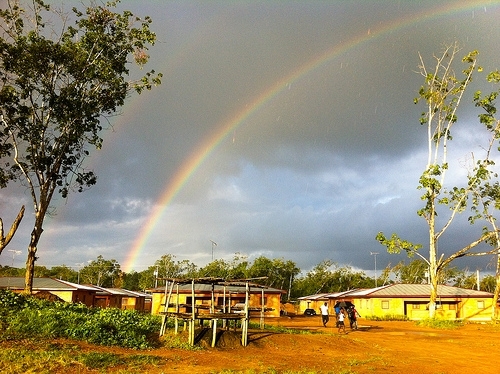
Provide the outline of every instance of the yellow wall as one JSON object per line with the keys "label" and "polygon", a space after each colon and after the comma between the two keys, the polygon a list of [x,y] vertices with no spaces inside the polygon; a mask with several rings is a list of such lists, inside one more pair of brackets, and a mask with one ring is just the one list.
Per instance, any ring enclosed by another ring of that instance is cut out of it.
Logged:
{"label": "yellow wall", "polygon": [[51,293],[59,297],[63,300],[67,302],[82,303],[89,307],[92,307],[94,302],[94,294],[86,291],[81,291],[77,290],[75,291],[51,291]]}
{"label": "yellow wall", "polygon": [[[411,320],[417,320],[424,319],[429,317],[429,312],[427,308],[427,303],[421,299],[380,298],[379,298],[361,298],[352,300],[361,316],[372,316],[383,317],[389,315],[407,316]],[[467,298],[459,299],[444,299],[438,300],[438,305],[436,311],[436,317],[449,320],[462,319],[473,321],[483,321],[491,319],[492,298],[485,299]],[[406,313],[405,310],[405,300],[406,302]]]}
{"label": "yellow wall", "polygon": [[299,303],[298,313],[299,315],[303,314],[306,309],[313,309],[315,310],[317,314],[321,314],[320,308],[324,303],[326,301],[328,302],[329,312],[330,316],[334,314],[334,308],[331,300],[300,300]]}

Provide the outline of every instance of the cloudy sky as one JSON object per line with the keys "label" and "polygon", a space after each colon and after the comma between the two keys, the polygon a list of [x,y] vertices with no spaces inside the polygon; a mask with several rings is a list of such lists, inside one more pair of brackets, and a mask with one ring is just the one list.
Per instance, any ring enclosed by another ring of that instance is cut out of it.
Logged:
{"label": "cloudy sky", "polygon": [[[236,253],[248,256],[250,261],[259,256],[292,260],[305,272],[326,258],[373,275],[375,255],[378,269],[405,259],[404,255],[389,255],[374,239],[377,232],[396,233],[427,248],[427,224],[415,214],[422,204],[416,186],[427,159],[426,129],[418,124],[423,107],[412,103],[423,80],[418,71],[419,52],[432,67],[432,56],[456,40],[465,52],[478,49],[480,63],[487,72],[500,67],[500,1],[407,1],[403,0],[355,1],[149,1],[123,0],[119,9],[129,9],[138,15],[151,15],[158,42],[151,51],[150,67],[164,74],[163,85],[140,96],[132,96],[113,121],[113,129],[104,133],[104,147],[87,158],[87,166],[98,174],[98,184],[82,194],[74,193],[67,200],[55,199],[38,250],[38,264],[50,267],[63,264],[75,268],[100,255],[117,260],[125,271],[142,271],[166,253],[202,266],[214,259],[231,260]],[[0,191],[0,215],[8,227],[23,202],[28,209],[16,238],[7,249],[23,251],[21,255],[5,251],[0,258],[1,265],[23,266],[33,220],[30,196],[21,186],[12,186]],[[480,153],[484,135],[480,130],[470,92],[460,112],[449,161],[457,167],[449,173],[449,180],[459,180],[471,152]],[[459,249],[474,237],[467,222],[457,222],[439,248],[443,252]],[[490,258],[466,259],[456,265],[491,272]],[[492,89],[477,77],[474,89]],[[79,1],[64,1],[68,9]]]}

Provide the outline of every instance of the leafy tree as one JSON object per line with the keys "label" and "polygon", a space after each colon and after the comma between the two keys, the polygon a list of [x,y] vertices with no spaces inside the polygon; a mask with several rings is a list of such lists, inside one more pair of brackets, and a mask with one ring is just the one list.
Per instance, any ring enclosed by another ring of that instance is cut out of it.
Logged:
{"label": "leafy tree", "polygon": [[48,276],[52,278],[60,279],[71,282],[76,283],[78,282],[78,272],[65,265],[60,265],[62,266],[53,266],[48,272]]}
{"label": "leafy tree", "polygon": [[[475,190],[473,210],[476,214],[470,217],[471,223],[476,219],[484,217],[489,223],[494,234],[488,241],[491,246],[497,249],[496,260],[495,286],[493,291],[494,295],[493,299],[492,318],[496,319],[496,307],[500,293],[500,249],[500,238],[499,229],[496,223],[496,219],[491,212],[492,208],[496,210],[500,209],[500,185],[498,181],[492,182],[487,178],[492,176],[491,172],[485,176],[485,183]],[[491,132],[498,133],[500,126],[500,121],[496,117],[496,99],[500,93],[500,89],[483,96],[480,91],[475,93],[474,98],[476,106],[481,108],[486,112],[479,115],[480,121]],[[487,82],[496,84],[500,83],[500,72],[496,70],[487,75]],[[492,138],[488,150],[488,155],[492,147],[494,142],[498,141],[498,135]],[[495,173],[493,176],[498,177]]]}
{"label": "leafy tree", "polygon": [[145,290],[153,287],[159,283],[156,282],[157,268],[154,266],[149,266],[147,269],[137,274],[139,275],[138,284],[139,290]]}
{"label": "leafy tree", "polygon": [[221,259],[216,259],[203,267],[199,269],[198,274],[199,277],[209,277],[230,278],[232,268],[230,263],[225,260]]}
{"label": "leafy tree", "polygon": [[80,270],[80,283],[90,284],[105,287],[115,287],[120,280],[121,272],[119,263],[115,260],[105,260],[100,254],[96,260],[92,261]]}
{"label": "leafy tree", "polygon": [[186,277],[188,269],[191,269],[192,266],[189,260],[174,261],[176,255],[166,254],[156,261],[154,265],[158,270],[158,277],[175,278]]}
{"label": "leafy tree", "polygon": [[[491,210],[497,208],[494,204],[481,204],[481,200],[478,196],[486,196],[485,189],[494,175],[491,169],[493,164],[491,152],[493,144],[500,138],[499,123],[493,116],[496,110],[492,99],[480,106],[488,108],[486,115],[480,115],[480,122],[484,124],[490,135],[490,143],[485,148],[486,152],[483,159],[476,162],[470,170],[464,186],[446,186],[445,177],[449,167],[447,158],[449,144],[452,139],[451,129],[458,122],[456,113],[464,94],[472,79],[473,73],[483,70],[476,64],[477,51],[470,52],[461,60],[466,64],[463,80],[457,78],[452,66],[459,49],[456,43],[444,50],[443,54],[435,57],[436,62],[434,70],[428,70],[421,56],[420,72],[426,81],[419,91],[419,97],[415,99],[415,103],[423,101],[426,107],[419,124],[427,126],[428,142],[428,156],[427,165],[419,181],[418,188],[423,191],[424,207],[418,211],[418,215],[424,218],[428,226],[429,238],[428,257],[418,252],[422,245],[403,240],[393,233],[389,239],[381,231],[375,238],[392,253],[398,253],[403,250],[410,256],[417,255],[429,266],[430,292],[429,315],[432,319],[435,315],[437,290],[441,272],[454,260],[460,257],[498,253],[498,240],[491,251],[475,252],[477,245],[497,237],[497,232]],[[445,258],[445,253],[438,254],[438,243],[459,214],[466,211],[472,213],[468,218],[470,224],[482,219],[491,225],[490,229],[484,228],[482,234]],[[475,100],[479,100],[480,93],[476,93]]]}
{"label": "leafy tree", "polygon": [[315,266],[311,271],[307,272],[305,276],[296,280],[293,289],[293,297],[322,293],[331,293],[350,290],[352,289],[369,287],[373,284],[373,280],[367,277],[365,273],[361,272],[355,272],[348,266],[341,267],[331,260],[324,260]]}
{"label": "leafy tree", "polygon": [[[428,263],[421,259],[416,259],[407,264],[403,261],[400,262],[390,270],[393,272],[398,283],[415,284],[427,284],[429,280],[429,270]],[[464,272],[455,267],[445,266],[439,273],[438,284],[455,284],[463,278]]]}
{"label": "leafy tree", "polygon": [[[136,82],[127,81],[131,57],[141,68],[148,60],[147,47],[154,44],[156,36],[149,28],[151,20],[148,16],[143,21],[128,11],[116,14],[113,10],[119,1],[87,8],[84,13],[73,8],[73,24],[70,16],[54,10],[42,0],[31,0],[32,9],[28,10],[21,5],[22,0],[9,0],[5,9],[0,10],[0,107],[2,111],[0,137],[0,180],[4,184],[11,180],[18,180],[29,190],[34,210],[34,226],[30,237],[26,267],[25,291],[31,294],[38,243],[42,234],[44,220],[55,192],[65,198],[74,190],[81,192],[96,183],[96,174],[83,168],[83,162],[93,147],[99,149],[102,145],[101,133],[104,128],[103,120],[115,113],[132,91],[139,93],[155,84],[159,84],[161,75],[155,76],[152,70]],[[60,16],[59,24],[45,23],[44,18],[50,19],[55,16]]]}
{"label": "leafy tree", "polygon": [[270,287],[274,287],[280,289],[288,290],[288,298],[290,298],[294,281],[300,272],[300,271],[295,262],[281,258],[275,259],[269,259],[261,255],[260,257],[256,258],[248,270],[247,275],[248,278],[267,277],[263,281],[256,280],[256,282]]}
{"label": "leafy tree", "polygon": [[476,289],[477,287],[477,275],[476,273],[472,273],[467,269],[461,269],[463,270],[458,270],[455,278],[453,286],[458,287],[469,289]]}
{"label": "leafy tree", "polygon": [[164,286],[165,284],[164,278],[194,278],[198,276],[197,272],[198,272],[197,266],[192,263],[188,260],[176,261],[175,258],[177,256],[170,254],[165,254],[159,259],[155,261],[154,265],[139,273],[138,286],[141,291],[156,286]]}
{"label": "leafy tree", "polygon": [[123,288],[128,290],[135,291],[140,291],[141,289],[139,285],[140,279],[140,273],[135,272],[137,271],[133,271],[130,273],[123,273]]}
{"label": "leafy tree", "polygon": [[480,290],[488,292],[496,292],[496,290],[498,286],[498,281],[497,279],[498,275],[495,276],[491,275],[486,275],[480,282]]}
{"label": "leafy tree", "polygon": [[9,266],[1,266],[0,264],[0,276],[5,277],[19,277],[23,275],[24,274],[24,270],[21,268],[16,268]]}
{"label": "leafy tree", "polygon": [[426,274],[428,271],[428,266],[425,261],[420,259],[416,259],[407,264],[403,260],[394,266],[391,270],[395,276],[396,282],[400,283],[409,284],[418,284],[427,283],[427,278]]}
{"label": "leafy tree", "polygon": [[38,266],[38,265],[34,267],[34,277],[41,278],[50,276],[50,270],[45,266]]}
{"label": "leafy tree", "polygon": [[229,279],[241,279],[248,278],[248,269],[249,263],[247,260],[248,257],[239,253],[235,253],[233,260],[229,264],[230,270],[228,276]]}

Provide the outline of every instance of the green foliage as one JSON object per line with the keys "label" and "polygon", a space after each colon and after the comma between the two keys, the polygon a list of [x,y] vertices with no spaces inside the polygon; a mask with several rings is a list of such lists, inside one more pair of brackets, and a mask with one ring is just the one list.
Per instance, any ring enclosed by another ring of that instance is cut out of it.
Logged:
{"label": "green foliage", "polygon": [[84,266],[80,271],[80,279],[82,283],[93,284],[98,286],[109,287],[115,287],[115,283],[120,279],[121,272],[119,263],[115,260],[107,260],[103,258],[103,256],[99,255],[96,260],[91,261],[88,265]]}
{"label": "green foliage", "polygon": [[[478,115],[479,121],[489,133],[489,142],[482,146],[484,151],[478,161],[472,153],[472,162],[467,167],[468,174],[459,186],[447,186],[445,176],[450,167],[448,163],[449,143],[453,138],[451,132],[458,119],[456,114],[466,91],[474,75],[483,71],[477,64],[478,51],[472,51],[461,59],[465,66],[462,79],[456,75],[453,66],[455,58],[460,49],[456,43],[444,49],[442,55],[434,56],[435,64],[429,71],[421,56],[419,70],[425,80],[414,103],[425,103],[425,109],[419,121],[421,125],[426,125],[428,137],[428,152],[427,165],[419,180],[418,189],[423,191],[421,198],[425,205],[416,213],[427,222],[429,236],[428,253],[425,257],[417,252],[420,246],[401,239],[394,233],[389,239],[381,232],[377,234],[376,240],[387,248],[389,253],[399,253],[403,250],[410,256],[417,254],[427,263],[431,288],[429,316],[434,318],[437,285],[445,279],[454,279],[461,282],[465,278],[455,269],[448,265],[459,257],[498,254],[500,243],[499,231],[494,212],[500,208],[500,184],[495,180],[498,176],[494,170],[493,145],[498,143],[500,136],[500,122],[496,117],[496,102],[500,89],[484,95],[479,91],[474,94],[473,100],[476,106],[482,108],[484,112]],[[440,240],[451,225],[464,212],[468,213],[468,221],[473,224],[480,220],[484,223],[481,235],[460,247],[446,257],[438,252]],[[500,83],[500,72],[494,71],[487,75],[487,82]],[[474,250],[479,245],[484,242],[491,244],[494,249],[483,251]],[[500,270],[500,261],[497,267],[497,274]]]}
{"label": "green foliage", "polygon": [[415,321],[416,325],[420,326],[429,327],[437,329],[456,329],[462,326],[463,322],[458,320],[456,321],[450,320],[446,320],[435,318],[431,318],[422,320],[418,321]]}
{"label": "green foliage", "polygon": [[183,334],[176,334],[171,330],[167,329],[165,333],[161,338],[161,342],[163,347],[168,348],[180,349],[189,350],[202,350],[203,348],[198,345],[192,346],[188,341],[187,337]]}
{"label": "green foliage", "polygon": [[379,321],[407,321],[409,320],[407,316],[403,315],[387,314],[383,315],[385,316],[376,316],[374,315],[365,317],[366,320]]}
{"label": "green foliage", "polygon": [[[296,329],[275,325],[265,325],[263,329],[278,333],[297,335],[308,335],[322,333],[322,332],[313,331],[305,329]],[[256,325],[251,327],[254,328],[259,328],[259,325],[255,324]]]}
{"label": "green foliage", "polygon": [[[114,115],[132,91],[141,92],[161,83],[161,75],[151,70],[136,81],[128,81],[130,67],[134,61],[141,69],[149,58],[146,50],[155,43],[156,35],[148,28],[152,20],[148,17],[142,19],[127,11],[120,13],[114,11],[115,2],[100,6],[95,3],[84,11],[74,8],[71,15],[64,14],[41,1],[14,1],[10,6],[0,10],[0,20],[2,27],[0,38],[0,188],[5,187],[10,181],[18,180],[23,188],[27,188],[33,204],[35,216],[34,225],[28,248],[27,269],[27,292],[31,292],[38,243],[43,231],[43,223],[54,195],[58,193],[65,199],[71,191],[82,192],[97,183],[97,177],[93,171],[83,168],[84,161],[91,151],[102,147],[102,132],[109,116]],[[52,20],[46,29],[44,19]]]}
{"label": "green foliage", "polygon": [[126,366],[128,371],[119,371],[130,373],[142,372],[150,367],[154,367],[164,364],[164,360],[160,357],[152,355],[136,354],[132,354],[122,355],[109,353],[83,352],[77,345],[56,343],[51,340],[41,339],[29,339],[24,341],[19,346],[12,348],[3,348],[0,352],[0,372],[13,374],[36,373],[44,373],[61,372],[65,370],[69,372],[73,372],[76,364],[82,369],[97,370],[100,372],[112,371],[112,369]]}
{"label": "green foliage", "polygon": [[104,309],[96,308],[88,308],[82,304],[71,304],[63,302],[51,302],[13,293],[9,291],[0,291],[0,321],[4,327],[4,336],[52,338],[64,337],[82,340],[101,345],[115,345],[125,347],[143,349],[152,347],[155,343],[152,337],[159,332],[160,324],[160,317],[140,313],[135,311],[121,310],[113,308]]}
{"label": "green foliage", "polygon": [[397,234],[393,233],[389,239],[380,231],[376,236],[376,240],[381,244],[386,247],[389,253],[400,253],[402,249],[406,252],[409,257],[411,257],[423,246],[420,244],[414,244],[406,240],[402,240]]}
{"label": "green foliage", "polygon": [[336,292],[359,288],[368,288],[373,286],[373,279],[367,277],[364,272],[354,272],[350,266],[341,266],[330,260],[324,260],[316,266],[303,277],[298,278],[294,283],[292,291],[292,297],[302,296],[324,292]]}

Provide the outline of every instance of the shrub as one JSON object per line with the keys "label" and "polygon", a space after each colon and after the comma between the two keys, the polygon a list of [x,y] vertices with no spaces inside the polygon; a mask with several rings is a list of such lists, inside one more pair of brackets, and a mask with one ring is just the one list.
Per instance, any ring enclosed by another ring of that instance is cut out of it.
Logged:
{"label": "shrub", "polygon": [[160,317],[133,311],[122,310],[111,308],[107,309],[89,308],[82,304],[73,304],[62,302],[52,302],[18,294],[8,291],[0,291],[0,319],[3,329],[2,333],[5,339],[13,336],[50,338],[63,337],[78,339],[101,345],[115,345],[132,348],[148,348],[154,346],[157,342],[151,337],[158,334],[160,327]]}
{"label": "shrub", "polygon": [[409,320],[407,316],[403,315],[390,314],[386,314],[383,316],[377,316],[373,315],[364,317],[368,320],[379,321],[407,321]]}
{"label": "shrub", "polygon": [[463,322],[459,320],[446,320],[435,318],[428,318],[430,319],[425,319],[417,321],[416,322],[417,326],[422,326],[434,328],[439,329],[455,329],[461,327],[463,324]]}

